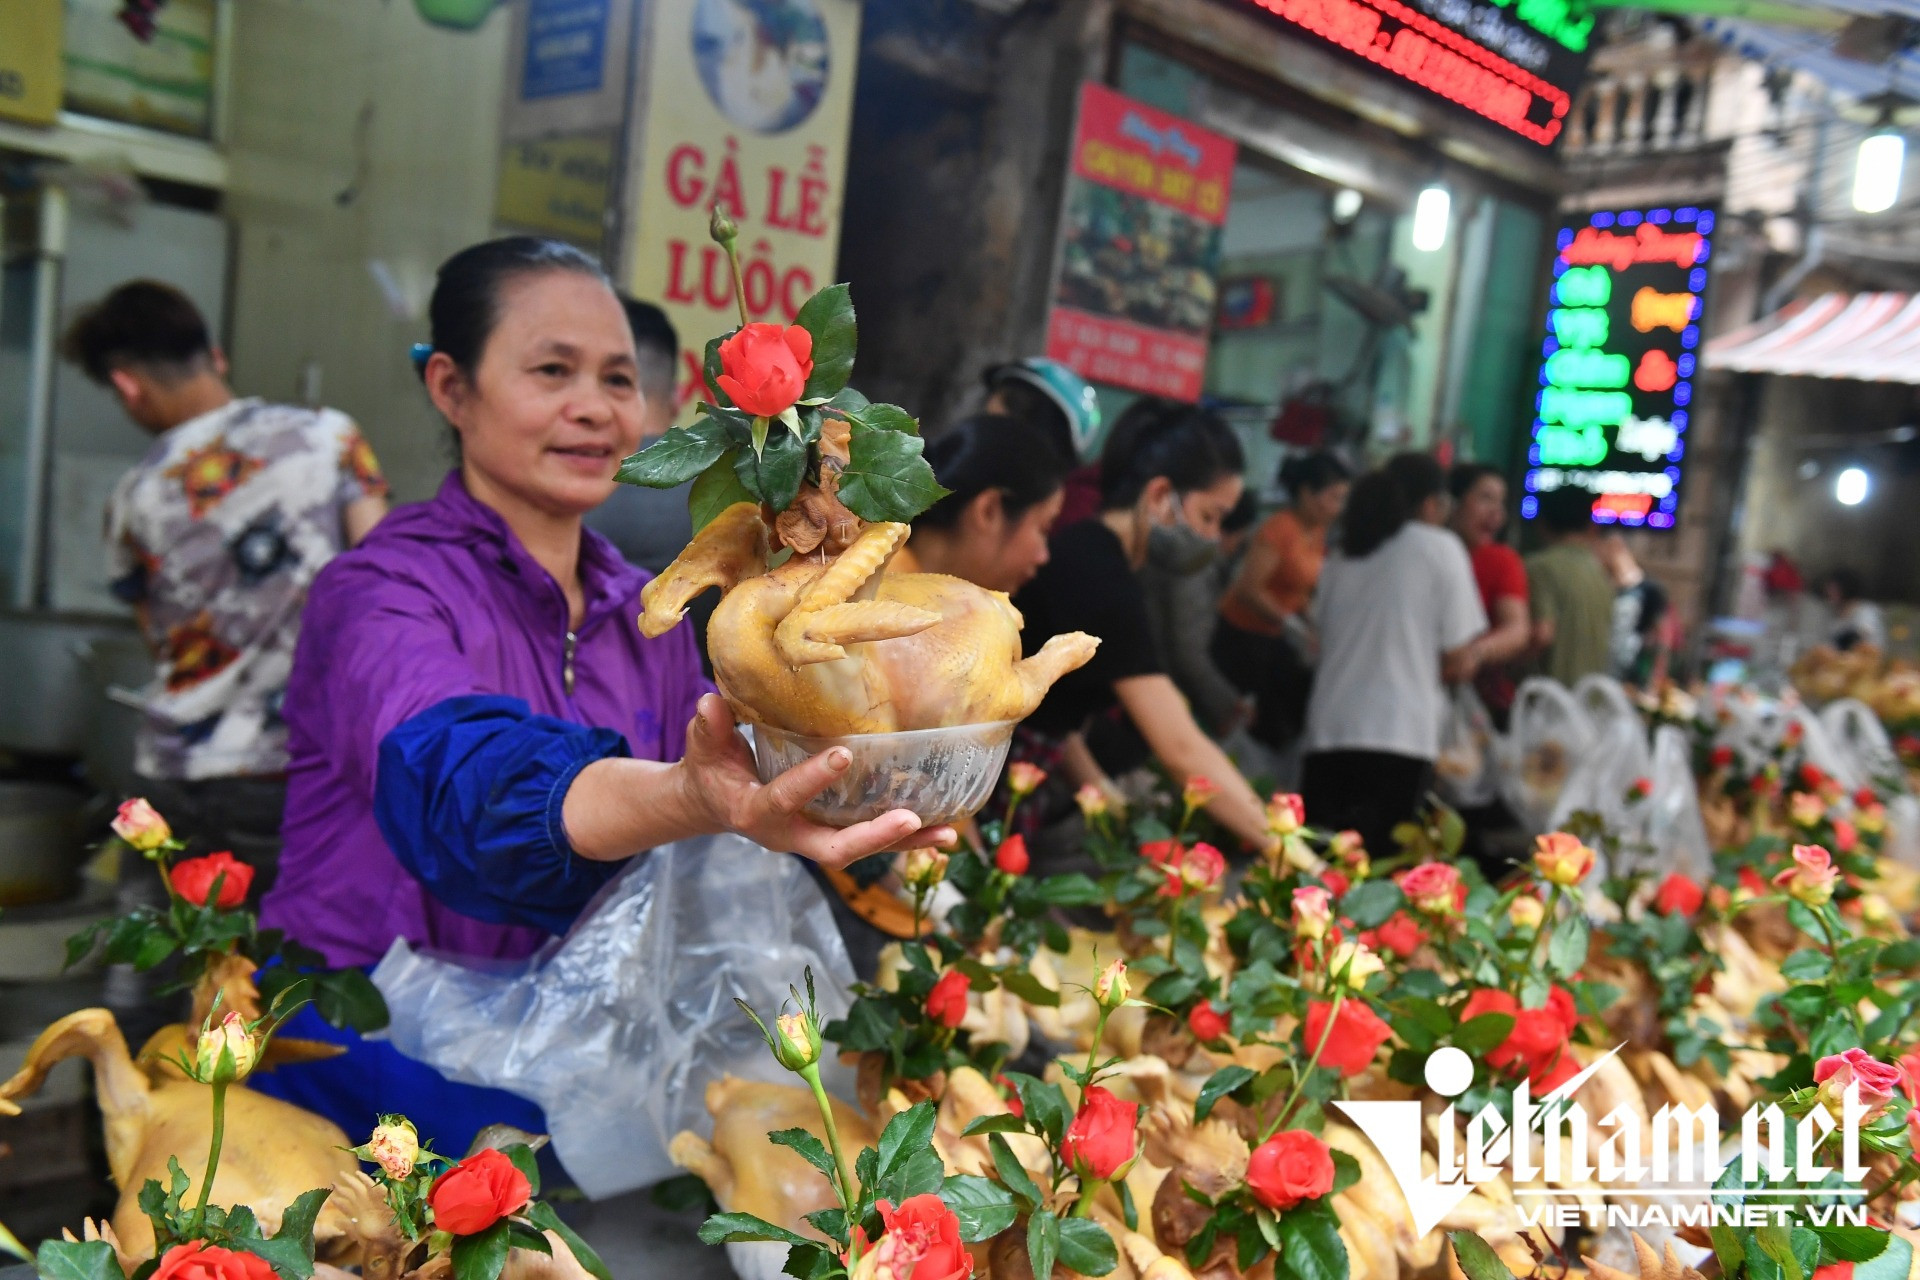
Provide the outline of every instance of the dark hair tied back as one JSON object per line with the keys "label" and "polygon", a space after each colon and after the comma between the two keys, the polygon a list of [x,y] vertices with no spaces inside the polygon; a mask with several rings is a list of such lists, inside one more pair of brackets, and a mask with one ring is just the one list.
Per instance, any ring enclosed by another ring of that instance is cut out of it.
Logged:
{"label": "dark hair tied back", "polygon": [[1325,449],[1304,453],[1289,454],[1280,465],[1277,479],[1290,497],[1296,499],[1305,494],[1318,494],[1337,484],[1349,481],[1352,477],[1351,470],[1338,454]]}
{"label": "dark hair tied back", "polygon": [[1428,454],[1410,452],[1396,455],[1380,468],[1361,477],[1350,493],[1343,517],[1342,553],[1350,559],[1365,558],[1402,530],[1429,498],[1445,492],[1446,474],[1438,462]]}
{"label": "dark hair tied back", "polygon": [[953,528],[974,499],[988,490],[1001,492],[1003,513],[1012,521],[1060,490],[1069,466],[1032,423],[997,414],[983,414],[963,419],[926,443],[924,454],[938,482],[950,492],[913,521],[916,526],[943,529]]}
{"label": "dark hair tied back", "polygon": [[1244,453],[1237,435],[1217,414],[1194,405],[1149,397],[1135,401],[1119,416],[1102,451],[1100,483],[1103,509],[1112,510],[1133,506],[1152,479],[1167,477],[1176,493],[1184,494],[1210,487],[1226,476],[1240,474],[1244,467]]}
{"label": "dark hair tied back", "polygon": [[[551,271],[571,271],[592,277],[613,288],[601,264],[577,247],[557,240],[528,236],[511,236],[475,244],[454,254],[440,266],[428,310],[431,338],[428,351],[444,353],[465,373],[472,374],[500,317],[500,293],[507,282],[520,276]],[[426,361],[418,356],[417,345],[413,359],[423,374]]]}

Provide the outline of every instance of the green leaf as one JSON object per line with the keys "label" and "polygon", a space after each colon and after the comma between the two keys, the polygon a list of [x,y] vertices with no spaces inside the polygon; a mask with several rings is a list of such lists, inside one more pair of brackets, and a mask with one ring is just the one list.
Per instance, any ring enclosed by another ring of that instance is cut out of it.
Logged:
{"label": "green leaf", "polygon": [[738,332],[737,328],[720,335],[710,338],[704,347],[702,367],[703,380],[714,403],[722,407],[733,407],[732,399],[720,388],[717,380],[723,369],[720,347],[729,338]]}
{"label": "green leaf", "polygon": [[86,959],[96,947],[102,934],[109,928],[112,922],[108,921],[98,921],[66,939],[63,969],[69,969]]}
{"label": "green leaf", "polygon": [[702,1243],[713,1245],[729,1243],[762,1241],[798,1245],[811,1243],[804,1237],[748,1213],[721,1213],[710,1216],[697,1232]]}
{"label": "green leaf", "polygon": [[1051,1210],[1039,1210],[1030,1217],[1027,1237],[1029,1257],[1034,1277],[1051,1277],[1058,1253],[1060,1241],[1059,1220]]}
{"label": "green leaf", "polygon": [[834,1253],[819,1245],[791,1247],[782,1274],[794,1277],[798,1280],[826,1280],[830,1277],[847,1274]]}
{"label": "green leaf", "polygon": [[526,1214],[535,1226],[545,1231],[551,1231],[565,1242],[578,1264],[597,1280],[612,1280],[612,1275],[595,1250],[584,1241],[572,1228],[562,1221],[550,1205],[543,1201],[533,1203]]}
{"label": "green leaf", "polygon": [[941,1188],[945,1174],[944,1163],[937,1150],[929,1145],[912,1151],[897,1165],[877,1181],[875,1194],[898,1204],[919,1195],[937,1193]]}
{"label": "green leaf", "polygon": [[1903,1237],[1890,1235],[1885,1249],[1870,1260],[1856,1265],[1853,1280],[1904,1280],[1909,1275],[1914,1253],[1912,1243]]}
{"label": "green leaf", "polygon": [[1340,912],[1352,920],[1356,930],[1376,928],[1387,920],[1406,903],[1404,895],[1396,885],[1386,880],[1369,880],[1356,885],[1340,899]]}
{"label": "green leaf", "polygon": [[1206,1119],[1219,1099],[1228,1095],[1254,1079],[1258,1073],[1246,1067],[1231,1065],[1218,1070],[1206,1080],[1196,1098],[1194,1116],[1196,1122]]}
{"label": "green leaf", "polygon": [[697,1175],[689,1173],[665,1179],[651,1187],[649,1198],[653,1204],[668,1211],[681,1213],[696,1210],[711,1212],[717,1209],[708,1185]]}
{"label": "green leaf", "polygon": [[850,419],[874,430],[897,432],[917,437],[920,433],[919,422],[899,406],[883,403],[875,404],[869,403],[848,415]]}
{"label": "green leaf", "polygon": [[794,323],[808,332],[813,338],[812,358],[813,368],[802,394],[804,400],[832,398],[846,386],[853,367],[857,342],[857,325],[848,285],[841,283],[829,286],[815,293],[798,311]]}
{"label": "green leaf", "polygon": [[1891,1232],[1865,1226],[1820,1226],[1811,1228],[1821,1241],[1823,1263],[1832,1262],[1864,1263],[1878,1257],[1888,1246]]}
{"label": "green leaf", "polygon": [[551,1244],[544,1234],[523,1222],[516,1220],[509,1220],[509,1242],[511,1248],[530,1250],[548,1256],[552,1256]]}
{"label": "green leaf", "polygon": [[1780,969],[1782,976],[1794,982],[1817,982],[1827,977],[1832,968],[1831,960],[1825,953],[1811,949],[1801,949],[1791,954],[1781,962]]}
{"label": "green leaf", "polygon": [[878,1176],[884,1178],[917,1152],[930,1146],[936,1123],[936,1109],[932,1101],[925,1099],[889,1121],[882,1133],[878,1146]]}
{"label": "green leaf", "polygon": [[537,1160],[532,1149],[524,1143],[514,1143],[501,1148],[502,1152],[528,1181],[531,1195],[537,1197],[540,1192],[540,1181]]}
{"label": "green leaf", "polygon": [[113,1247],[104,1241],[83,1241],[77,1242],[49,1239],[41,1244],[34,1259],[35,1269],[42,1280],[125,1280]]}
{"label": "green leaf", "polygon": [[621,483],[654,488],[672,488],[691,480],[709,467],[734,445],[727,423],[713,416],[701,416],[688,426],[670,428],[651,444],[625,459],[617,470],[615,479]]}
{"label": "green leaf", "polygon": [[1358,1183],[1362,1175],[1361,1167],[1356,1159],[1342,1151],[1335,1150],[1331,1152],[1335,1173],[1334,1181],[1328,1195],[1336,1194]]}
{"label": "green leaf", "polygon": [[1059,1007],[1061,994],[1043,985],[1030,971],[1020,969],[1001,970],[998,976],[1001,985],[1009,992],[1029,1004],[1044,1007]]}
{"label": "green leaf", "polygon": [[1514,1280],[1512,1272],[1485,1241],[1471,1231],[1449,1231],[1446,1236],[1452,1244],[1457,1262],[1468,1280]]}
{"label": "green leaf", "polygon": [[849,386],[844,388],[828,401],[828,405],[845,415],[850,416],[869,407],[871,402],[857,390]]}
{"label": "green leaf", "polygon": [[510,1228],[507,1219],[501,1219],[482,1231],[471,1235],[454,1237],[451,1251],[452,1270],[455,1280],[497,1280],[504,1270],[510,1246]]}
{"label": "green leaf", "polygon": [[367,973],[356,967],[307,975],[311,983],[311,999],[316,1013],[332,1026],[365,1034],[386,1028],[390,1020],[390,1012],[384,998]]}
{"label": "green leaf", "polygon": [[810,1132],[802,1128],[793,1128],[769,1133],[767,1138],[773,1145],[786,1147],[794,1151],[832,1181],[837,1177],[837,1169],[830,1153],[822,1142]]}
{"label": "green leaf", "polygon": [[949,493],[936,480],[931,468],[922,455],[923,443],[918,437],[896,430],[874,429],[855,418],[852,429],[849,461],[842,471],[837,495],[845,506],[862,519],[877,522],[908,522]]}
{"label": "green leaf", "polygon": [[1297,1280],[1348,1280],[1349,1264],[1344,1244],[1339,1238],[1337,1217],[1322,1201],[1309,1206],[1303,1205],[1282,1215],[1277,1222],[1282,1241],[1281,1254],[1282,1270]]}
{"label": "green leaf", "polygon": [[1031,1125],[1046,1135],[1052,1143],[1057,1145],[1072,1120],[1072,1112],[1061,1089],[1057,1086],[1020,1073],[1008,1073],[1008,1078],[1014,1085],[1021,1099],[1023,1112]]}
{"label": "green leaf", "polygon": [[730,507],[742,502],[755,502],[754,496],[740,480],[735,468],[741,450],[728,450],[694,480],[689,496],[689,510],[693,531],[697,533]]}
{"label": "green leaf", "polygon": [[1516,1020],[1512,1015],[1500,1013],[1482,1014],[1463,1023],[1454,1032],[1451,1038],[1453,1045],[1471,1054],[1482,1054],[1497,1047],[1511,1034]]}
{"label": "green leaf", "polygon": [[1059,1241],[1056,1260],[1070,1271],[1090,1277],[1104,1276],[1112,1271],[1118,1263],[1115,1243],[1107,1230],[1091,1219],[1081,1218],[1066,1218],[1058,1222]]}
{"label": "green leaf", "polygon": [[1792,1247],[1792,1233],[1788,1228],[1780,1226],[1766,1226],[1757,1229],[1754,1234],[1755,1240],[1762,1253],[1790,1280],[1804,1280],[1806,1272]]}
{"label": "green leaf", "polygon": [[752,450],[742,449],[733,454],[733,470],[738,481],[747,492],[779,511],[785,510],[796,497],[805,473],[807,447],[788,431],[767,437],[764,448],[757,456]]}
{"label": "green leaf", "polygon": [[1013,1225],[1017,1217],[1018,1207],[1012,1194],[1005,1188],[983,1177],[968,1175],[956,1175],[945,1179],[940,1192],[941,1198],[959,1219],[961,1238],[964,1243],[978,1243],[992,1238]]}
{"label": "green leaf", "polygon": [[1548,950],[1548,966],[1551,971],[1563,977],[1570,977],[1584,965],[1588,956],[1590,938],[1589,927],[1584,916],[1576,914],[1556,923]]}
{"label": "green leaf", "polygon": [[1016,1158],[1002,1135],[996,1133],[989,1136],[989,1145],[996,1172],[1007,1189],[1022,1200],[1029,1209],[1037,1208],[1042,1201],[1041,1192],[1030,1176]]}
{"label": "green leaf", "polygon": [[962,1137],[969,1137],[989,1133],[1024,1133],[1028,1131],[1026,1121],[1021,1117],[1009,1113],[997,1115],[991,1115],[978,1117],[969,1123],[963,1131]]}
{"label": "green leaf", "polygon": [[1122,1209],[1122,1219],[1128,1230],[1137,1232],[1139,1228],[1138,1211],[1129,1184],[1122,1178],[1112,1184],[1118,1193]]}
{"label": "green leaf", "polygon": [[1107,892],[1097,883],[1081,872],[1045,878],[1037,883],[1036,892],[1039,900],[1051,906],[1066,907],[1081,907],[1103,905],[1107,900]]}

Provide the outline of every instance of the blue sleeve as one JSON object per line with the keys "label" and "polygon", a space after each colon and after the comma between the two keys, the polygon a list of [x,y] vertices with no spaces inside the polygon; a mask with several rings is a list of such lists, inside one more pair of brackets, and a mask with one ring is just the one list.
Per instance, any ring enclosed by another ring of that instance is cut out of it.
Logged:
{"label": "blue sleeve", "polygon": [[620,734],[533,714],[525,700],[497,695],[466,695],[444,699],[398,724],[380,742],[373,808],[379,828],[401,864],[441,902],[464,915],[493,924],[530,925],[562,934],[593,895],[619,871],[621,864],[582,859],[572,850],[562,823],[562,806],[569,786],[583,768],[596,760],[629,754]]}

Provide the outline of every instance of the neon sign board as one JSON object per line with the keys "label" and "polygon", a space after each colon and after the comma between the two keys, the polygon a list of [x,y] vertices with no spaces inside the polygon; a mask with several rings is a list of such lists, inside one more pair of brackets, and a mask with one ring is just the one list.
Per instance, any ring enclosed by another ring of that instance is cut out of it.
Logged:
{"label": "neon sign board", "polygon": [[1594,522],[1652,528],[1673,528],[1677,511],[1715,213],[1709,209],[1690,206],[1595,213],[1582,225],[1564,227],[1558,232],[1553,288],[1542,351],[1522,518],[1537,516],[1539,494],[1570,486],[1591,491]]}
{"label": "neon sign board", "polygon": [[1297,30],[1302,29],[1387,72],[1542,146],[1551,144],[1562,130],[1573,92],[1583,77],[1593,14],[1576,14],[1572,0],[1229,0],[1238,7],[1253,6]]}

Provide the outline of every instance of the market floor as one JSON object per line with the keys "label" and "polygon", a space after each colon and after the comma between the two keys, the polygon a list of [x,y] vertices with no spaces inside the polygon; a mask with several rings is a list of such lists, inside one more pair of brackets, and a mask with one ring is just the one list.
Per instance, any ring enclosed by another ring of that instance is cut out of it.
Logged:
{"label": "market floor", "polygon": [[732,1280],[725,1249],[703,1245],[696,1234],[702,1215],[696,1212],[672,1213],[653,1204],[644,1190],[596,1202],[581,1201],[557,1206],[567,1221],[599,1252],[615,1280]]}

